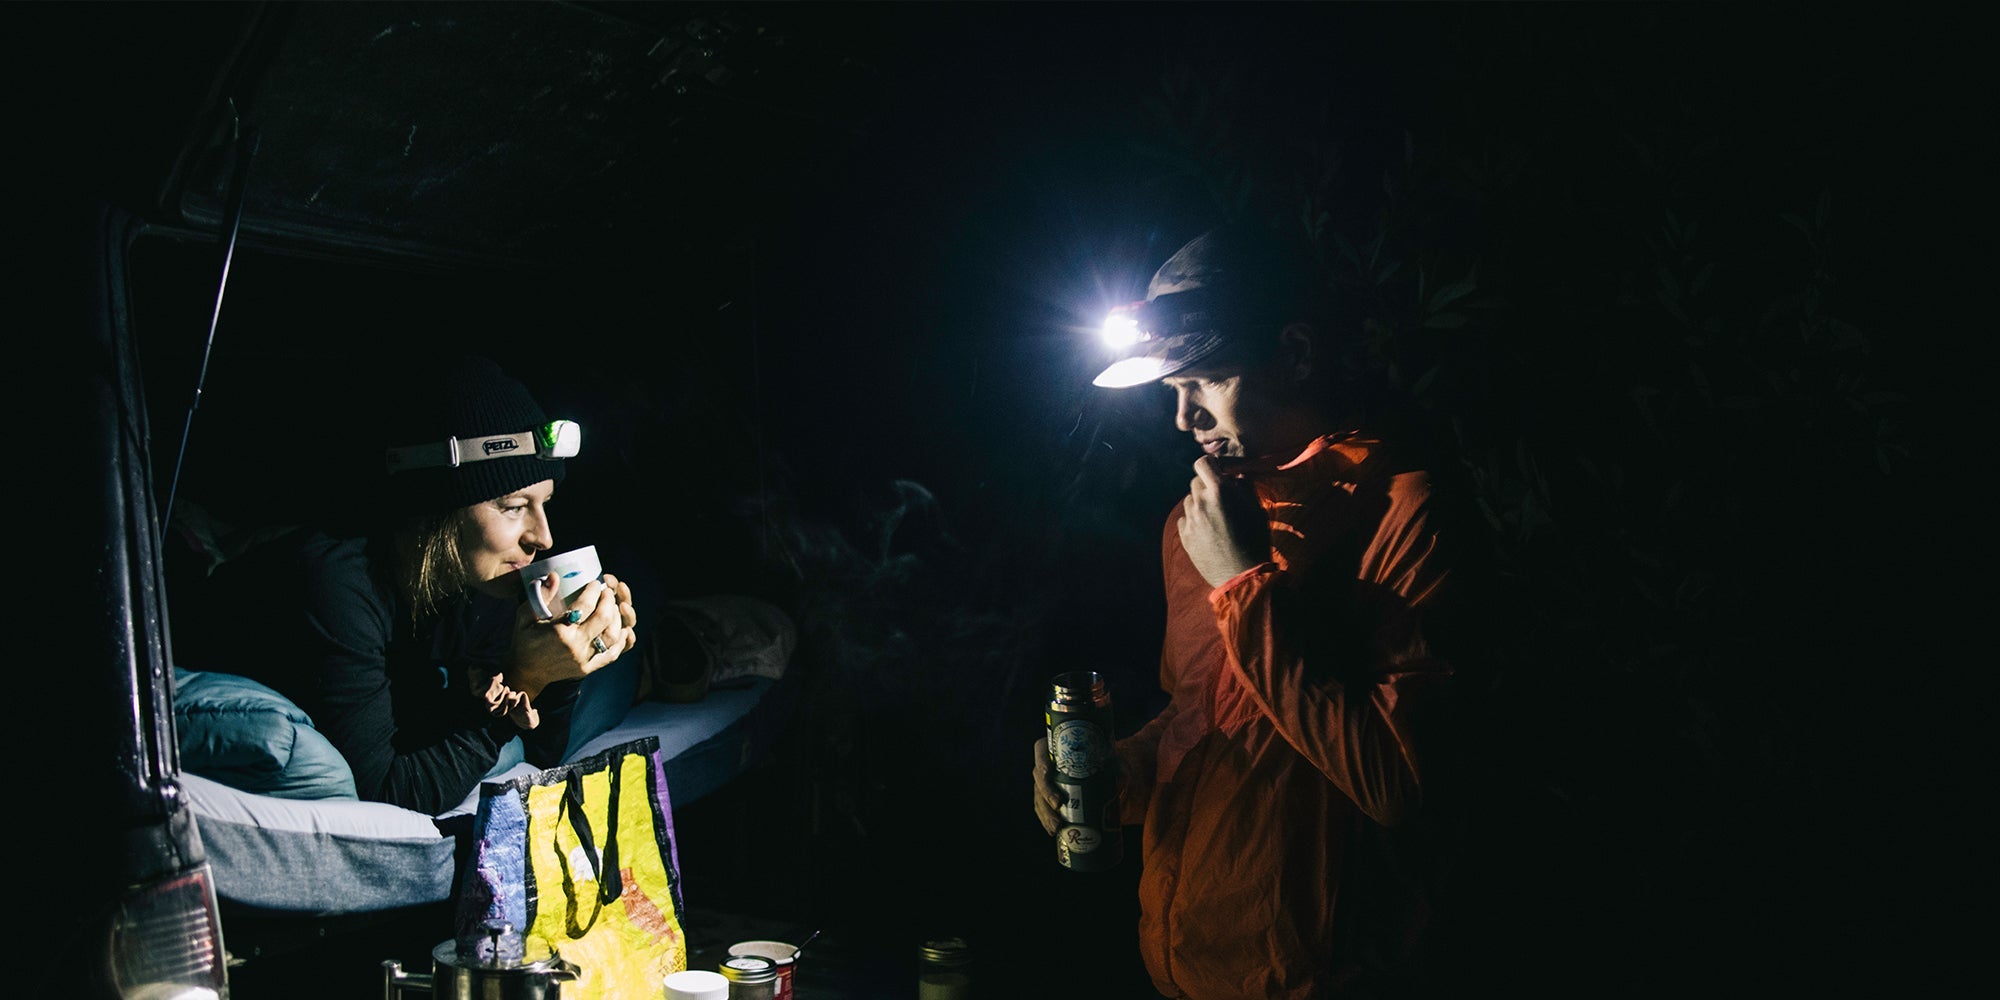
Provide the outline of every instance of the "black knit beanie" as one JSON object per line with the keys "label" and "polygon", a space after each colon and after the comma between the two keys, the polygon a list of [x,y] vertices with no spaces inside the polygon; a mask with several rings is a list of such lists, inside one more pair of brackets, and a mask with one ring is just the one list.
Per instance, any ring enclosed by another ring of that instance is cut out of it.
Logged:
{"label": "black knit beanie", "polygon": [[[384,409],[390,421],[384,448],[437,443],[449,437],[464,439],[519,433],[540,427],[549,418],[521,382],[505,374],[495,362],[484,357],[466,356],[448,360],[437,369],[412,380],[411,387]],[[442,467],[412,469],[388,475],[389,497],[399,513],[409,516],[440,514],[503,496],[545,479],[561,482],[566,462],[536,458],[532,453]]]}

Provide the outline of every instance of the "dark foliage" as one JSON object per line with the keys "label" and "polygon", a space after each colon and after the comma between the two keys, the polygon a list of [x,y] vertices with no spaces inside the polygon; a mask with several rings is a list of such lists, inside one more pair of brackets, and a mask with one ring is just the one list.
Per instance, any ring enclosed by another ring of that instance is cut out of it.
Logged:
{"label": "dark foliage", "polygon": [[[1910,268],[1924,220],[1890,211],[1894,152],[1927,125],[1900,105],[1907,82],[1862,67],[1883,55],[1858,23],[1690,7],[1440,6],[1421,11],[1350,8],[1311,38],[1288,20],[1264,35],[1198,6],[1166,30],[1151,87],[1121,91],[1133,128],[1125,211],[1161,210],[1143,267],[1207,224],[1239,215],[1306,232],[1356,317],[1344,362],[1375,408],[1448,456],[1443,474],[1478,510],[1471,561],[1486,601],[1464,666],[1483,696],[1484,777],[1462,882],[1466,968],[1532,954],[1612,993],[1700,982],[1729,966],[1770,984],[1879,968],[1895,930],[1880,921],[1909,887],[1876,869],[1889,822],[1848,812],[1864,776],[1893,769],[1893,747],[1856,745],[1899,668],[1895,620],[1915,607],[1902,582],[1919,567],[1898,536],[1924,480],[1918,320],[1887,285]],[[803,588],[803,606],[821,631],[831,679],[816,766],[848,776],[830,809],[859,831],[894,821],[897,787],[995,786],[962,816],[1009,823],[1046,675],[1081,664],[1109,672],[1130,729],[1154,709],[1158,521],[1185,482],[1186,457],[1158,400],[1060,386],[1020,392],[1055,418],[990,433],[1010,448],[922,477],[854,487],[841,514],[798,524],[766,554]],[[867,736],[888,718],[917,726],[925,760],[886,775]],[[1019,340],[983,349],[987,361],[1019,360]],[[1949,177],[1969,164],[1948,147],[1937,165]]]}

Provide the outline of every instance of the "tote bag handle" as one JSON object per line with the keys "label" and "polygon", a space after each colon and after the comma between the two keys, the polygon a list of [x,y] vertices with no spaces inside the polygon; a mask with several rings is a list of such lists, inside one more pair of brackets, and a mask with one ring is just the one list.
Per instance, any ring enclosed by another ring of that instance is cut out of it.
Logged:
{"label": "tote bag handle", "polygon": [[584,807],[583,773],[573,770],[566,778],[565,790],[558,812],[558,821],[567,823],[576,835],[580,849],[597,874],[597,889],[593,908],[587,922],[579,923],[578,906],[573,874],[566,854],[558,849],[556,853],[562,876],[566,910],[565,918],[567,932],[573,939],[582,937],[594,924],[604,905],[614,902],[622,896],[622,876],[619,866],[617,838],[623,753],[609,759],[609,786],[603,851],[599,852]]}

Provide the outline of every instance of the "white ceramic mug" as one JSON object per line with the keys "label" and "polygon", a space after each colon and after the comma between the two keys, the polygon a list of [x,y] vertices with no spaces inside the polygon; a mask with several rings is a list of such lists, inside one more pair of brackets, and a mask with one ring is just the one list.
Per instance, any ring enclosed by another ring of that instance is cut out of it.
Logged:
{"label": "white ceramic mug", "polygon": [[557,601],[559,605],[564,605],[589,582],[602,576],[603,571],[596,549],[593,545],[542,557],[522,569],[520,574],[527,600],[537,620],[551,619],[558,612],[544,605],[541,594],[540,582],[552,572],[558,577]]}

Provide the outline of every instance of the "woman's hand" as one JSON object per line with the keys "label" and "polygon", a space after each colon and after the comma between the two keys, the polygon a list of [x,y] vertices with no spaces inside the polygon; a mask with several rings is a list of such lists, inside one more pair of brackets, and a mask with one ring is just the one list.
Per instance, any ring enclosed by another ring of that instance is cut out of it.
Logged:
{"label": "woman's hand", "polygon": [[637,616],[629,586],[607,573],[604,578],[614,597],[625,640],[624,649],[628,650],[636,646],[636,626]]}
{"label": "woman's hand", "polygon": [[[608,573],[589,583],[571,598],[564,612],[551,619],[537,620],[526,601],[517,609],[511,662],[505,672],[507,686],[534,698],[548,685],[557,681],[581,678],[612,662],[636,644],[636,612],[632,604],[629,586]],[[540,583],[545,604],[557,606],[554,574]]]}

